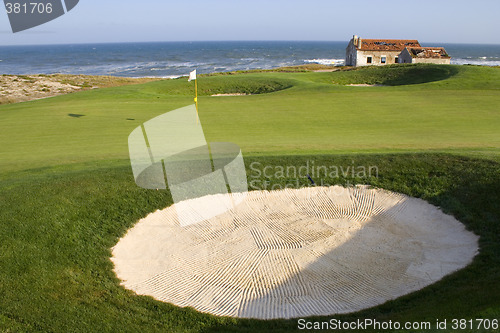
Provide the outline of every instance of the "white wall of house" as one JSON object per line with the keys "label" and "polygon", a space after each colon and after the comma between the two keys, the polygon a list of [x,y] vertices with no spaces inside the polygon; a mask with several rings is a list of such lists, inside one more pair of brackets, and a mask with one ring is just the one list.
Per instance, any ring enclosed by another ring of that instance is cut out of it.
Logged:
{"label": "white wall of house", "polygon": [[[358,50],[357,55],[356,66],[380,66],[398,63],[396,60],[399,56],[400,51],[364,51]],[[369,63],[368,57],[371,57],[371,63]],[[385,62],[383,62],[383,58],[385,58]]]}
{"label": "white wall of house", "polygon": [[413,58],[413,62],[411,63],[425,63],[442,64],[450,64],[450,58]]}

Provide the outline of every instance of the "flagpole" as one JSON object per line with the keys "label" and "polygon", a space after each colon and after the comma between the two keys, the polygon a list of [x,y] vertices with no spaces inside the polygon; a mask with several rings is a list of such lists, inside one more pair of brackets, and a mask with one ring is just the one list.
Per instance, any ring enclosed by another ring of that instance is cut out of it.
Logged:
{"label": "flagpole", "polygon": [[198,105],[197,92],[197,79],[195,79],[195,100],[194,98],[196,109],[197,121],[197,125],[199,122]]}
{"label": "flagpole", "polygon": [[196,69],[192,71],[189,74],[188,82],[192,81],[190,80],[195,80],[195,96],[194,100],[196,109],[196,122],[198,125],[199,121],[198,107],[197,88],[197,80]]}

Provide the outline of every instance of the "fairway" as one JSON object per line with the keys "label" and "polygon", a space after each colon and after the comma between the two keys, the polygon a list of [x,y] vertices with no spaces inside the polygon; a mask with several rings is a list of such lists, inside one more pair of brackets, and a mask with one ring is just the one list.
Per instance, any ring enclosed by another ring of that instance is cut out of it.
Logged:
{"label": "fairway", "polygon": [[[475,66],[408,65],[330,72],[254,72],[198,76],[200,116],[207,142],[232,142],[239,145],[245,159],[250,190],[262,190],[273,186],[284,187],[291,183],[303,188],[311,185],[307,178],[295,175],[268,175],[263,170],[309,165],[343,167],[376,166],[378,174],[327,174],[314,178],[318,184],[341,185],[366,184],[426,200],[465,224],[467,230],[479,236],[479,253],[470,265],[421,290],[361,312],[334,316],[343,320],[374,317],[380,320],[419,321],[459,318],[500,318],[500,205],[500,69]],[[139,296],[121,286],[110,261],[111,249],[135,223],[157,209],[164,209],[173,203],[169,191],[148,191],[135,186],[128,154],[127,138],[131,131],[153,117],[193,103],[193,84],[182,78],[119,87],[91,90],[39,100],[0,106],[0,325],[0,331],[60,332],[117,331],[137,332],[288,331],[298,328],[294,319],[265,321],[219,317],[157,301],[148,296]],[[211,96],[216,94],[249,94],[238,96]],[[348,84],[374,84],[378,86],[352,86]]]}
{"label": "fairway", "polygon": [[[448,79],[419,84],[377,87],[353,87],[332,83],[337,81],[359,83],[364,78],[355,71],[352,80],[348,81],[345,76],[350,73],[262,73],[203,77],[199,79],[200,99],[200,116],[208,142],[233,142],[239,145],[245,155],[375,152],[450,150],[492,151],[498,155],[500,145],[498,104],[500,106],[500,70],[493,68],[469,67],[456,67],[459,72]],[[160,114],[192,103],[193,87],[184,78],[137,85],[89,91],[36,101],[2,106],[0,110],[1,131],[0,170],[4,171],[77,162],[128,158],[126,137],[138,125]],[[246,96],[214,97],[209,95],[225,92],[236,93],[268,92],[274,90],[278,92]],[[391,71],[398,72],[398,67],[380,69],[380,72]],[[68,116],[71,114],[83,115],[78,118]],[[366,78],[371,82],[373,74]]]}

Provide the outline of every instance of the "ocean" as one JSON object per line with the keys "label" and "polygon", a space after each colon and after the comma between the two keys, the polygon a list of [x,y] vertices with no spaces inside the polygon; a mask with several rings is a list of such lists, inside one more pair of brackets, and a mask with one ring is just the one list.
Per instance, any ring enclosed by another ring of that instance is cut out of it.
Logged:
{"label": "ocean", "polygon": [[[177,77],[185,75],[196,68],[199,73],[223,72],[236,70],[269,69],[284,66],[299,65],[311,63],[343,65],[347,41],[337,42],[281,41],[251,41],[231,42],[160,42],[138,43],[94,44],[27,46],[0,46],[0,74],[51,74],[56,73],[71,74],[108,75],[128,77]],[[463,65],[467,64],[491,66],[500,66],[500,45],[456,44],[434,43],[430,44],[422,43],[422,46],[444,46],[452,58],[451,63]]]}

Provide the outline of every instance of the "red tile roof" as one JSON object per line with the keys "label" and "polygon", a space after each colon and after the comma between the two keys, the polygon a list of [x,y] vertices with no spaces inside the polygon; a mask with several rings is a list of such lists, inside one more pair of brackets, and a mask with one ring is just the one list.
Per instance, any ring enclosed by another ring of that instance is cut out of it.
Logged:
{"label": "red tile roof", "polygon": [[415,58],[450,58],[446,51],[443,47],[420,47],[418,48],[407,48],[411,56]]}
{"label": "red tile roof", "polygon": [[420,47],[418,40],[407,40],[385,39],[365,39],[361,38],[361,48],[357,47],[358,50],[383,51],[401,51],[407,47]]}

